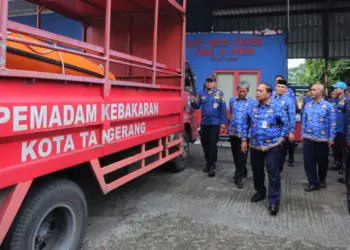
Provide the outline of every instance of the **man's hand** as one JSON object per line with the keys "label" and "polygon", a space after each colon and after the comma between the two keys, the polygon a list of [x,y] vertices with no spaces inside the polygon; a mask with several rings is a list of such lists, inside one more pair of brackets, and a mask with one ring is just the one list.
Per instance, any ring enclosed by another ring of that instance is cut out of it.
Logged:
{"label": "man's hand", "polygon": [[191,103],[192,103],[196,102],[197,98],[195,96],[191,96],[190,99]]}
{"label": "man's hand", "polygon": [[294,133],[290,132],[288,136],[288,140],[291,142],[294,142],[295,138],[295,137]]}
{"label": "man's hand", "polygon": [[328,143],[329,147],[330,147],[334,144],[334,140],[329,140]]}
{"label": "man's hand", "polygon": [[245,142],[244,140],[241,144],[241,151],[245,153],[247,152],[247,148],[248,148],[246,140]]}

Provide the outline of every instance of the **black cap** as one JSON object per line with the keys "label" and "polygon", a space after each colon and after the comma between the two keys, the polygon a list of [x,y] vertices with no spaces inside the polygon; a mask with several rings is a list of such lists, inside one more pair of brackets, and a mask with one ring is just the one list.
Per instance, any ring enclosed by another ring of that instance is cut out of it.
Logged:
{"label": "black cap", "polygon": [[286,80],[278,80],[277,84],[285,85],[288,86],[288,84]]}
{"label": "black cap", "polygon": [[216,77],[212,75],[211,75],[207,77],[206,80],[207,81],[216,81]]}

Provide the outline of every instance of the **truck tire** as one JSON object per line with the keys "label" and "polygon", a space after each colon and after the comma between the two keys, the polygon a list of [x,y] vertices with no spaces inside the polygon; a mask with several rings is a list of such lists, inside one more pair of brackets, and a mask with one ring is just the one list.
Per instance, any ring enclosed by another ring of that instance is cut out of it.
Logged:
{"label": "truck tire", "polygon": [[11,230],[5,242],[5,249],[12,250],[54,250],[59,249],[72,250],[76,250],[80,249],[85,233],[87,222],[87,204],[85,196],[80,187],[72,181],[65,179],[51,179],[35,186],[31,189],[21,207],[11,228]]}
{"label": "truck tire", "polygon": [[[183,141],[182,145],[183,149],[183,153],[179,156],[168,162],[168,166],[171,171],[175,173],[177,173],[181,172],[186,169],[187,165],[188,165],[188,161],[190,149],[190,146],[188,134],[185,132],[184,131],[182,135],[183,137]],[[177,150],[175,149],[169,149],[170,153],[173,150]]]}

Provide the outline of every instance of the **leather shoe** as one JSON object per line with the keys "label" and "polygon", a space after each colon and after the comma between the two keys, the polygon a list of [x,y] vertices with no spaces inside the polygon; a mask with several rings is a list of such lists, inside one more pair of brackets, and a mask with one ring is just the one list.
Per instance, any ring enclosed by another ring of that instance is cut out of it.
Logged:
{"label": "leather shoe", "polygon": [[236,188],[242,189],[244,185],[243,184],[243,179],[241,178],[236,178],[238,179],[234,179],[236,180],[234,181],[236,186],[238,187]]}
{"label": "leather shoe", "polygon": [[279,206],[277,205],[270,205],[269,208],[270,214],[273,215],[277,215],[279,211]]}
{"label": "leather shoe", "polygon": [[214,166],[212,166],[209,168],[208,175],[210,177],[215,177],[215,170],[216,170]]}
{"label": "leather shoe", "polygon": [[342,184],[345,184],[345,178],[343,177],[339,178],[338,177],[338,182]]}
{"label": "leather shoe", "polygon": [[265,199],[266,197],[265,193],[264,195],[259,193],[257,193],[253,195],[251,199],[251,202],[256,203]]}
{"label": "leather shoe", "polygon": [[319,188],[321,188],[325,189],[327,186],[326,182],[325,181],[321,181],[319,185]]}
{"label": "leather shoe", "polygon": [[208,172],[209,168],[210,167],[206,166],[203,168],[203,172]]}
{"label": "leather shoe", "polygon": [[319,190],[319,185],[317,184],[313,185],[309,185],[305,188],[303,189],[307,192],[310,192]]}

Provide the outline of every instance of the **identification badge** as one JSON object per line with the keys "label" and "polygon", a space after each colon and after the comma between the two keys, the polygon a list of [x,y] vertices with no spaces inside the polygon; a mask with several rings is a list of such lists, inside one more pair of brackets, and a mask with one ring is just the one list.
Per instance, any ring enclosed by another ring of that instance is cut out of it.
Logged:
{"label": "identification badge", "polygon": [[213,106],[214,109],[218,108],[219,104],[218,103],[214,103]]}
{"label": "identification badge", "polygon": [[262,124],[262,128],[266,129],[267,127],[267,121],[263,121]]}

